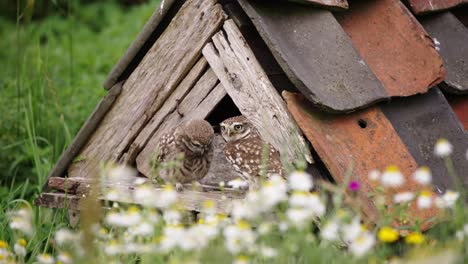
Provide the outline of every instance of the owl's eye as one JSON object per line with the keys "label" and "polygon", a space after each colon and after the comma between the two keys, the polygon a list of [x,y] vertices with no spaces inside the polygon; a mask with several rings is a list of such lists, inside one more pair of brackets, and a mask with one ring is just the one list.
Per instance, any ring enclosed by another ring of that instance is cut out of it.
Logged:
{"label": "owl's eye", "polygon": [[242,125],[235,125],[234,127],[235,131],[240,131],[242,129]]}
{"label": "owl's eye", "polygon": [[226,127],[225,129],[225,126],[221,126],[221,130],[222,132],[225,131]]}

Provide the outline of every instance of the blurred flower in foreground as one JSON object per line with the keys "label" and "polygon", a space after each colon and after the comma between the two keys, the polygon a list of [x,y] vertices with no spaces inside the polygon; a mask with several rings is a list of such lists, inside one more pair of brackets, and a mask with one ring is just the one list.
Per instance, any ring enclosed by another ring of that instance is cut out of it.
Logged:
{"label": "blurred flower in foreground", "polygon": [[435,154],[436,155],[440,157],[446,157],[452,154],[453,150],[453,146],[452,145],[448,140],[442,138],[438,140],[435,146],[434,152]]}
{"label": "blurred flower in foreground", "polygon": [[379,179],[381,175],[380,171],[376,170],[373,170],[369,172],[368,177],[371,181],[375,181],[379,180]]}
{"label": "blurred flower in foreground", "polygon": [[31,236],[33,234],[34,230],[32,223],[32,212],[30,208],[28,207],[23,207],[19,209],[8,213],[10,217],[10,221],[9,225],[12,230],[16,230],[22,233],[27,236]]}
{"label": "blurred flower in foreground", "polygon": [[432,179],[431,171],[430,170],[427,166],[423,166],[416,170],[414,174],[413,175],[413,179],[418,183],[422,185],[428,185],[431,183]]}
{"label": "blurred flower in foreground", "polygon": [[289,185],[290,189],[294,190],[303,191],[309,191],[313,186],[312,176],[309,174],[305,172],[301,171],[296,171],[289,175],[288,180]]}
{"label": "blurred flower in foreground", "polygon": [[375,238],[373,234],[367,231],[363,231],[365,232],[362,232],[354,239],[349,243],[348,248],[355,256],[360,257],[364,255],[372,249],[375,243]]}
{"label": "blurred flower in foreground", "polygon": [[228,226],[224,229],[225,245],[229,252],[234,253],[232,254],[237,254],[243,250],[247,250],[252,248],[256,240],[256,236],[252,230],[251,231],[250,225],[246,222],[241,220],[236,223],[238,224]]}
{"label": "blurred flower in foreground", "polygon": [[334,220],[332,220],[328,222],[323,226],[320,234],[321,236],[324,240],[333,241],[337,241],[339,238],[339,225],[338,221]]}
{"label": "blurred flower in foreground", "polygon": [[417,204],[418,208],[422,209],[426,209],[431,207],[432,203],[432,193],[429,191],[425,190],[421,192],[417,199]]}
{"label": "blurred flower in foreground", "polygon": [[409,202],[413,200],[415,196],[412,192],[402,192],[394,195],[394,202],[397,203],[404,203]]}
{"label": "blurred flower in foreground", "polygon": [[239,178],[235,178],[237,179],[231,180],[226,184],[234,189],[243,189],[247,187],[249,185],[248,182],[243,180]]}
{"label": "blurred flower in foreground", "polygon": [[57,230],[55,234],[55,239],[56,243],[60,246],[64,246],[66,244],[74,242],[78,239],[77,235],[70,230],[66,228],[62,228],[62,229]]}
{"label": "blurred flower in foreground", "polygon": [[55,263],[55,261],[53,257],[51,255],[47,254],[41,254],[37,256],[37,261],[42,264],[51,264]]}
{"label": "blurred flower in foreground", "polygon": [[72,258],[72,256],[67,252],[62,252],[58,254],[57,259],[58,262],[57,263],[69,264],[73,263]]}
{"label": "blurred flower in foreground", "polygon": [[377,235],[380,241],[388,243],[391,243],[396,241],[399,239],[399,235],[398,231],[388,226],[383,226],[385,227],[380,228]]}
{"label": "blurred flower in foreground", "polygon": [[351,181],[349,184],[348,188],[352,191],[358,191],[360,189],[360,185],[358,181]]}
{"label": "blurred flower in foreground", "polygon": [[168,208],[177,202],[177,192],[173,186],[169,184],[165,185],[162,191],[155,202],[155,205],[160,208]]}
{"label": "blurred flower in foreground", "polygon": [[249,262],[249,258],[247,256],[243,255],[239,256],[238,256],[233,263],[234,264],[248,264]]}
{"label": "blurred flower in foreground", "polygon": [[418,232],[413,232],[411,233],[405,237],[405,242],[408,244],[420,244],[424,242],[425,240],[424,235],[422,233]]}
{"label": "blurred flower in foreground", "polygon": [[453,192],[455,191],[448,190],[445,194],[440,197],[437,197],[435,203],[436,201],[436,206],[440,208],[453,208],[460,195],[458,192]]}
{"label": "blurred flower in foreground", "polygon": [[400,171],[399,171],[398,167],[394,166],[389,166],[384,172],[381,176],[381,182],[383,186],[388,187],[397,187],[401,186],[404,182],[404,178]]}
{"label": "blurred flower in foreground", "polygon": [[25,239],[18,239],[14,246],[14,251],[17,256],[24,257],[26,254],[26,247],[27,243]]}

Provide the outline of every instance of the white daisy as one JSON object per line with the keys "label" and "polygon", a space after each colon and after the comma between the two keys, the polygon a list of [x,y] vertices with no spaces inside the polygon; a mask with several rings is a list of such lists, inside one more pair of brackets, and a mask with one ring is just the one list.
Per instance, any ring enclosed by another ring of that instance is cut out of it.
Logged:
{"label": "white daisy", "polygon": [[438,140],[435,146],[434,152],[435,154],[436,155],[440,157],[446,157],[452,154],[453,150],[453,147],[451,143],[447,140],[442,138]]}
{"label": "white daisy", "polygon": [[425,166],[423,166],[416,170],[414,174],[413,175],[413,179],[418,183],[422,185],[428,185],[430,184],[432,180],[432,176],[431,172],[429,168]]}
{"label": "white daisy", "polygon": [[404,178],[402,174],[396,166],[389,166],[384,172],[381,176],[381,184],[387,187],[397,187],[401,186],[404,182]]}
{"label": "white daisy", "polygon": [[381,176],[381,174],[379,170],[373,170],[369,172],[368,177],[371,181],[375,181],[379,180],[380,176]]}
{"label": "white daisy", "polygon": [[313,186],[312,176],[309,174],[305,172],[301,171],[296,171],[298,172],[294,172],[288,177],[288,181],[290,189],[300,191],[309,191]]}
{"label": "white daisy", "polygon": [[432,205],[432,196],[431,192],[427,191],[422,191],[420,195],[418,197],[416,203],[417,201],[417,204],[418,208],[422,209],[426,209],[431,207]]}
{"label": "white daisy", "polygon": [[355,256],[360,257],[364,255],[372,249],[375,244],[375,238],[373,234],[369,232],[365,231],[365,232],[360,233],[356,238],[351,241],[348,246],[349,251],[353,253]]}
{"label": "white daisy", "polygon": [[226,184],[234,189],[244,189],[248,187],[249,185],[249,183],[248,182],[243,180],[239,178],[235,178],[237,179],[231,180]]}
{"label": "white daisy", "polygon": [[415,196],[414,193],[410,192],[402,192],[394,195],[394,202],[397,203],[405,203],[409,202],[413,200]]}

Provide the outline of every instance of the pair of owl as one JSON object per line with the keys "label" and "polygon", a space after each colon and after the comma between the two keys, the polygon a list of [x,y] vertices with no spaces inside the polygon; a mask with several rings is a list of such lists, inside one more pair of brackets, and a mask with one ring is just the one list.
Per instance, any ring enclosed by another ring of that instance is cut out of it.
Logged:
{"label": "pair of owl", "polygon": [[[178,190],[182,189],[182,185],[188,183],[197,182],[206,176],[210,167],[213,155],[213,145],[214,131],[211,125],[205,120],[192,120],[183,125],[176,128],[161,137],[158,143],[158,148],[157,163],[163,163],[178,159],[181,160],[181,164],[160,170],[158,176],[166,183],[175,184]],[[282,175],[282,167],[279,153],[274,147],[262,140],[257,130],[243,115],[227,119],[220,123],[221,134],[227,143],[223,150],[227,160],[240,175],[251,186],[257,186],[261,175],[264,171],[265,176],[276,174]]]}

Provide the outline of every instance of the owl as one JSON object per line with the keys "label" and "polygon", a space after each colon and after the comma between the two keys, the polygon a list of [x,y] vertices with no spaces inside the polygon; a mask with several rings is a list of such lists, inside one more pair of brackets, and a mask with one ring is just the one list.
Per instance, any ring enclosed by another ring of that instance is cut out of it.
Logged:
{"label": "owl", "polygon": [[227,119],[220,123],[220,127],[222,136],[227,142],[224,149],[224,153],[227,159],[249,184],[252,188],[257,188],[263,171],[267,178],[273,174],[283,175],[283,170],[279,152],[270,144],[262,140],[257,130],[243,115]]}
{"label": "owl", "polygon": [[203,178],[207,173],[210,167],[213,155],[213,146],[212,142],[214,137],[214,131],[211,125],[206,120],[192,120],[183,124],[164,135],[159,139],[156,157],[156,162],[161,165],[158,168],[158,176],[166,183],[174,184],[179,191],[183,189],[183,184],[197,182]]}

